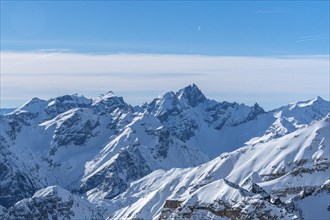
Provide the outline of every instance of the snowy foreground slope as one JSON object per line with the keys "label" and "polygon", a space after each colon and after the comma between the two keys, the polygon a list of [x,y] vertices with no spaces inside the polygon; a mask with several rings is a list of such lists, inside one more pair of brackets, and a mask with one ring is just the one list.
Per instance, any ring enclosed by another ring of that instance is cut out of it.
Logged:
{"label": "snowy foreground slope", "polygon": [[[130,188],[124,193],[112,200],[113,207],[119,207],[111,216],[118,218],[127,218],[131,216],[154,218],[169,216],[184,218],[213,216],[226,217],[233,217],[236,213],[240,213],[242,219],[255,217],[262,214],[252,212],[257,206],[261,206],[259,211],[268,212],[269,216],[264,218],[289,217],[291,213],[301,217],[313,215],[314,203],[317,196],[325,196],[328,200],[319,201],[320,210],[314,213],[316,218],[327,219],[330,213],[328,209],[330,192],[329,169],[329,129],[330,115],[323,119],[313,123],[309,126],[277,139],[244,147],[230,153],[226,153],[207,163],[193,168],[179,169],[175,168],[168,171],[158,170],[131,184]],[[306,210],[300,210],[299,204],[303,204]]]}
{"label": "snowy foreground slope", "polygon": [[16,110],[4,115],[0,115],[1,130],[0,143],[0,206],[0,218],[5,219],[104,219],[131,219],[135,218],[150,219],[263,219],[327,219],[330,213],[329,150],[329,102],[319,97],[313,100],[293,103],[266,113],[258,104],[251,106],[236,103],[218,102],[206,98],[196,85],[192,85],[175,92],[168,92],[141,106],[129,106],[123,99],[110,92],[95,99],[90,99],[77,95],[69,95],[46,100],[35,98]]}

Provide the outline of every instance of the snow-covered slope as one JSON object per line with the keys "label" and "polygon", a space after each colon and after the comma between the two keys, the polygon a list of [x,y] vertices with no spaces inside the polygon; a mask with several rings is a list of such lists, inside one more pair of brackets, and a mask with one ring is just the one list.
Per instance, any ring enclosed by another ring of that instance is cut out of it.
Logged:
{"label": "snow-covered slope", "polygon": [[302,217],[306,219],[329,219],[330,213],[329,207],[330,205],[329,196],[330,198],[330,180],[328,180],[320,187],[316,189],[306,190],[303,191],[293,198],[292,199],[293,202],[296,203],[300,210],[298,211],[302,212]]}
{"label": "snow-covered slope", "polygon": [[[117,218],[133,218],[137,217],[152,218],[157,218],[168,215],[179,218],[189,218],[193,217],[204,219],[213,217],[218,218],[224,217],[244,219],[249,218],[257,218],[265,212],[270,215],[265,219],[278,218],[290,218],[295,216],[307,218],[314,215],[312,208],[305,208],[311,206],[318,197],[323,198],[318,212],[318,216],[329,216],[327,200],[330,196],[329,179],[330,152],[329,141],[330,114],[327,117],[295,132],[286,136],[264,143],[247,146],[230,153],[226,153],[207,163],[194,168],[163,170],[158,170],[143,178],[133,183],[127,191],[111,201],[113,209],[110,217]],[[263,207],[257,213],[255,206]],[[298,197],[299,193],[312,194]],[[237,212],[241,213],[239,218]]]}
{"label": "snow-covered slope", "polygon": [[[154,171],[159,175],[168,175],[173,172],[172,168],[188,168],[187,172],[194,176],[190,171],[204,167],[200,172],[208,173],[207,168],[214,162],[214,167],[221,167],[221,175],[215,178],[221,186],[228,183],[237,188],[248,190],[248,198],[257,196],[247,188],[252,177],[263,181],[256,182],[267,191],[284,198],[296,195],[301,188],[309,184],[311,191],[322,185],[329,165],[324,158],[329,158],[324,149],[316,151],[314,146],[323,146],[328,149],[327,129],[321,129],[323,121],[315,122],[325,117],[329,112],[329,102],[318,97],[313,100],[294,103],[266,113],[258,104],[247,106],[243,104],[214,101],[206,98],[194,83],[176,92],[168,92],[151,101],[140,106],[133,107],[124,102],[123,98],[115,95],[111,92],[91,100],[76,94],[63,96],[46,100],[35,98],[8,114],[0,115],[0,164],[1,170],[0,187],[0,205],[4,206],[3,213],[21,199],[32,197],[36,191],[55,185],[87,199],[94,204],[101,201],[109,207],[102,216],[124,216],[133,210],[125,211],[125,202],[131,195],[132,187]],[[297,214],[267,201],[273,214],[280,212],[285,216]],[[148,215],[160,214],[165,201],[171,196],[172,192],[161,200]],[[314,183],[306,181],[306,185],[298,185],[310,173],[319,175]],[[255,147],[260,153],[258,163],[252,160]],[[312,127],[320,126],[319,134],[314,133]],[[314,152],[314,156],[305,153],[305,148]],[[167,185],[168,180],[160,178],[163,186]],[[273,161],[277,154],[282,154],[281,159]],[[186,169],[174,169],[181,173]],[[311,139],[315,145],[308,145]],[[278,145],[284,149],[277,151]],[[108,200],[114,198],[113,202],[109,204]],[[240,153],[242,151],[251,152],[246,154]],[[240,199],[246,200],[245,195]],[[270,152],[263,150],[270,148]],[[149,190],[147,185],[144,190]]]}
{"label": "snow-covered slope", "polygon": [[58,186],[50,186],[40,190],[35,193],[32,198],[24,199],[18,202],[5,213],[8,220],[25,219],[77,219],[81,220],[98,219],[103,219],[102,214],[102,208],[99,208],[95,205],[88,202],[88,201],[70,193],[70,192]]}
{"label": "snow-covered slope", "polygon": [[3,169],[1,181],[1,204],[5,206],[11,205],[15,200],[24,198],[31,195],[38,189],[51,185],[57,184],[69,189],[75,189],[79,188],[81,177],[84,173],[85,169],[84,167],[86,162],[93,159],[107,143],[111,135],[119,132],[123,125],[117,121],[125,123],[126,117],[133,117],[131,107],[125,103],[118,97],[106,97],[102,100],[117,99],[122,102],[119,105],[117,101],[112,102],[111,109],[105,108],[103,102],[95,102],[76,95],[55,98],[47,101],[35,98],[10,114],[0,116],[1,128],[1,166]]}

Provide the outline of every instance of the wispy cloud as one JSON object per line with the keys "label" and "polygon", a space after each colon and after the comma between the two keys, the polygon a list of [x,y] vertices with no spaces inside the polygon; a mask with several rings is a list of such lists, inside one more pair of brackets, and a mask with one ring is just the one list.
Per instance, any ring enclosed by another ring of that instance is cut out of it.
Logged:
{"label": "wispy cloud", "polygon": [[32,62],[34,62],[45,58],[59,54],[70,51],[71,50],[66,50],[60,49],[62,50],[56,49],[42,49],[44,50],[40,50],[36,51],[35,55],[36,55],[35,57],[20,61],[16,63],[13,63],[13,65],[18,65],[27,63]]}
{"label": "wispy cloud", "polygon": [[[141,95],[137,99],[136,94],[144,94],[145,102],[163,91],[176,90],[192,83],[197,83],[206,94],[220,94],[213,98],[230,100],[229,96],[225,97],[221,94],[232,94],[231,100],[240,101],[240,97],[247,96],[247,94],[258,94],[258,95],[247,97],[251,100],[260,100],[266,96],[275,96],[274,102],[279,93],[288,97],[292,94],[298,94],[310,96],[319,95],[327,96],[329,89],[329,56],[297,56],[275,57],[210,56],[194,55],[126,54],[99,55],[95,54],[82,54],[58,52],[53,53],[41,52],[20,53],[16,52],[1,52],[1,100],[26,99],[36,96],[46,98],[63,94],[77,92],[90,96],[94,96],[112,90],[127,97],[128,102],[136,104],[141,101]],[[155,91],[155,93],[149,93],[145,91]]]}
{"label": "wispy cloud", "polygon": [[197,30],[195,31],[198,32],[201,30],[202,26],[198,26]]}
{"label": "wispy cloud", "polygon": [[261,9],[256,11],[255,12],[255,13],[260,14],[289,14],[294,12],[292,10],[280,9]]}
{"label": "wispy cloud", "polygon": [[321,34],[317,35],[310,35],[300,36],[298,40],[296,41],[298,42],[311,41],[320,40],[329,39],[329,34]]}

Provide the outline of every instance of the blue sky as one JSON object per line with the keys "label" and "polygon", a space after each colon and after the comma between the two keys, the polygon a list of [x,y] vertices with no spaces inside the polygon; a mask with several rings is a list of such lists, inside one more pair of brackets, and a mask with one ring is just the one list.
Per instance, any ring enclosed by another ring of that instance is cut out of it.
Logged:
{"label": "blue sky", "polygon": [[[319,94],[329,100],[329,87],[323,84],[329,79],[328,67],[329,45],[329,1],[216,1],[202,2],[190,1],[176,2],[172,1],[146,2],[66,1],[1,1],[1,59],[3,66],[1,70],[1,107],[11,107],[19,105],[33,96],[47,98],[68,93],[78,92],[91,97],[112,89],[119,95],[123,95],[131,104],[139,104],[150,99],[167,90],[175,90],[191,83],[196,83],[209,97],[219,100],[239,101],[251,104],[256,100],[268,109],[292,101],[311,98]],[[134,68],[125,70],[125,74],[132,74],[128,82],[125,77],[119,78],[122,85],[129,83],[131,87],[119,86],[114,77],[115,71],[120,72],[120,66],[117,70],[108,65],[102,77],[92,70],[109,62],[114,59]],[[95,66],[85,67],[91,72],[76,76],[76,83],[68,88],[59,86],[63,81],[70,80],[69,75],[80,70],[74,63],[80,59],[93,62]],[[271,84],[270,78],[278,78],[278,71],[287,76],[286,81],[275,81],[279,83],[276,88],[256,91],[254,83]],[[50,66],[38,77],[39,84],[32,82],[34,71],[41,65]],[[301,66],[307,63],[311,64],[307,68],[315,78],[313,87]],[[233,72],[232,79],[228,79],[223,67],[216,64],[225,62],[226,58],[231,58],[225,66]],[[244,76],[256,80],[247,85],[239,78]],[[254,57],[255,67],[247,67],[245,63],[250,62],[249,57]],[[233,82],[231,87],[222,88],[224,74],[226,78],[225,83]],[[141,71],[154,72],[153,78],[143,76]],[[155,68],[148,67],[153,57],[156,57]],[[164,63],[173,67],[171,70],[164,70]],[[26,80],[20,84],[18,83],[22,78],[20,74],[25,74]],[[62,65],[55,73],[50,67]],[[84,81],[94,81],[87,89]],[[200,77],[189,74],[197,69]],[[299,88],[285,85],[299,83]],[[64,63],[68,55],[72,63]],[[143,63],[138,68],[134,66],[138,61]],[[109,89],[104,85],[104,81],[108,81]],[[260,68],[265,73],[260,78]],[[32,86],[26,85],[30,78]],[[237,84],[241,84],[242,89],[237,89]],[[283,64],[289,59],[291,64]],[[197,62],[199,66],[195,66],[193,62]],[[127,58],[131,63],[124,62]]]}
{"label": "blue sky", "polygon": [[329,1],[275,1],[257,2],[253,1],[183,2],[117,2],[95,1],[66,2],[62,1],[29,2],[17,1],[1,1],[1,50],[27,50],[61,48],[66,48],[81,52],[101,52],[110,53],[117,52],[164,53],[228,55],[272,55],[295,54],[329,54]]}

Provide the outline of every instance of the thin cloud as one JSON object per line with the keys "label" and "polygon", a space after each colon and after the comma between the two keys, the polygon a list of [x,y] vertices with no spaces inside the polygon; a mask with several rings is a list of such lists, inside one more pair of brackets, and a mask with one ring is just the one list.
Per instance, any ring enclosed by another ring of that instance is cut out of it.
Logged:
{"label": "thin cloud", "polygon": [[265,9],[263,10],[259,10],[255,11],[255,13],[260,14],[289,14],[294,12],[291,10],[286,10],[282,9],[284,10],[278,9],[279,10],[271,9]]}
{"label": "thin cloud", "polygon": [[66,52],[68,52],[72,50],[64,49],[40,49],[42,50],[37,50],[36,57],[21,61],[18,62],[11,65],[18,65],[32,62],[36,61],[52,56]]}
{"label": "thin cloud", "polygon": [[39,49],[35,51],[38,52],[71,52],[74,50],[70,49],[64,49],[60,48],[62,49],[56,48],[52,48],[50,49]]}
{"label": "thin cloud", "polygon": [[329,34],[321,34],[317,35],[310,35],[300,36],[298,40],[296,41],[298,42],[311,41],[320,40],[329,39]]}
{"label": "thin cloud", "polygon": [[197,31],[195,32],[199,32],[201,30],[202,26],[198,26]]}
{"label": "thin cloud", "polygon": [[[35,97],[47,98],[63,94],[80,93],[92,97],[110,90],[126,94],[131,104],[140,104],[141,98],[134,98],[136,93],[145,94],[145,102],[165,91],[176,90],[195,82],[206,94],[239,94],[243,97],[247,94],[259,94],[259,98],[255,95],[250,99],[257,100],[261,97],[270,96],[275,97],[279,94],[284,94],[288,97],[292,94],[299,94],[305,97],[320,95],[327,98],[329,89],[329,56],[296,56],[274,57],[213,56],[193,55],[147,54],[116,54],[108,55],[65,53],[57,53],[53,55],[48,53],[32,52],[28,53],[10,52],[1,52],[1,101],[10,101],[14,97],[19,100]],[[238,95],[230,98],[236,101],[240,101]],[[152,94],[144,91],[157,91]],[[20,62],[20,65],[12,65]]]}

